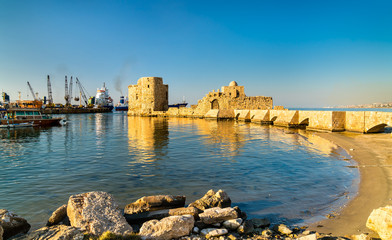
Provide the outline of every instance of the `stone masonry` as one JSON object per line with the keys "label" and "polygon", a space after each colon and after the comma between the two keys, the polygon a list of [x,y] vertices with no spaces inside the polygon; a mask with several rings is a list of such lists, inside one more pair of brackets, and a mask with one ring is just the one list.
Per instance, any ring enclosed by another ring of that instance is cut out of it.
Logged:
{"label": "stone masonry", "polygon": [[273,109],[273,102],[272,97],[257,96],[255,97],[246,97],[244,90],[244,86],[238,86],[237,82],[233,81],[227,86],[222,86],[221,90],[209,92],[203,99],[199,100],[197,105],[193,106],[194,112],[200,115],[206,114],[209,110],[214,109],[224,110],[245,109],[249,110],[262,109]]}
{"label": "stone masonry", "polygon": [[141,115],[150,114],[156,111],[168,111],[168,85],[163,84],[162,78],[158,77],[143,77],[138,80],[137,85],[129,85],[128,88],[129,108],[128,113],[130,115]]}

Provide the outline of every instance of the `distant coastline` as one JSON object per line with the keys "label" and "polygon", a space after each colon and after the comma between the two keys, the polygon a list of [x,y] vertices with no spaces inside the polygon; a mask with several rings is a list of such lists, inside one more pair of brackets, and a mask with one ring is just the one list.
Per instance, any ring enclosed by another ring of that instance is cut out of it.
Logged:
{"label": "distant coastline", "polygon": [[351,105],[339,106],[336,108],[392,108],[392,102],[388,102],[390,103],[375,103],[369,104],[355,105]]}

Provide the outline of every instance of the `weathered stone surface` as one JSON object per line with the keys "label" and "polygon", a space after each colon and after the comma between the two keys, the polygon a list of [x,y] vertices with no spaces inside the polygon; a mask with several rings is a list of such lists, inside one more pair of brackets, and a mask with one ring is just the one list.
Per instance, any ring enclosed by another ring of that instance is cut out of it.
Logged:
{"label": "weathered stone surface", "polygon": [[275,225],[273,229],[276,232],[281,234],[288,235],[292,233],[292,229],[291,231],[287,226],[283,224],[278,224],[280,225]]}
{"label": "weathered stone surface", "polygon": [[254,230],[253,224],[251,220],[247,220],[245,221],[244,221],[242,225],[238,227],[237,232],[241,234],[248,234],[253,232]]}
{"label": "weathered stone surface", "polygon": [[238,218],[237,212],[232,208],[230,207],[224,208],[216,207],[214,208],[206,209],[203,213],[199,214],[200,219],[203,223],[207,224],[211,224],[220,223],[227,220],[234,219]]}
{"label": "weathered stone surface", "polygon": [[3,232],[4,232],[2,227],[0,224],[0,240],[3,240]]}
{"label": "weathered stone surface", "polygon": [[190,207],[186,208],[166,209],[161,210],[145,212],[134,214],[124,214],[125,217],[128,223],[132,224],[137,223],[143,223],[147,221],[155,219],[159,220],[166,217],[170,216],[187,215],[192,215],[195,219],[196,217],[197,219],[199,210],[193,207]]}
{"label": "weathered stone surface", "polygon": [[231,200],[228,196],[227,193],[222,190],[217,191],[215,194],[214,190],[211,189],[201,198],[190,204],[189,203],[189,207],[195,207],[201,210],[204,210],[209,208],[218,207],[224,208],[232,206],[231,205]]}
{"label": "weathered stone surface", "polygon": [[376,209],[373,210],[368,218],[365,226],[374,231],[379,235],[382,240],[391,239],[392,239],[392,206],[389,205],[387,206]]}
{"label": "weathered stone surface", "polygon": [[184,207],[185,205],[186,197],[184,196],[161,195],[155,195],[157,196],[147,196],[143,197],[132,203],[127,205],[123,211],[127,214],[132,214],[150,211],[162,210],[163,209],[168,209]]}
{"label": "weathered stone surface", "polygon": [[262,228],[269,227],[270,225],[270,221],[267,219],[263,219],[253,218],[255,219],[251,219],[252,225],[253,223],[254,228]]}
{"label": "weathered stone surface", "polygon": [[5,209],[0,209],[0,224],[3,230],[3,238],[6,239],[12,236],[16,235],[20,233],[27,233],[31,227],[28,223],[24,218],[20,217],[13,213]]}
{"label": "weathered stone surface", "polygon": [[73,195],[69,198],[67,209],[67,213],[72,227],[76,227],[95,235],[100,235],[107,231],[109,231],[121,235],[127,235],[132,233],[132,228],[126,221],[124,217],[118,209],[113,197],[109,194],[104,192],[91,192]]}
{"label": "weathered stone surface", "polygon": [[361,235],[352,235],[351,238],[353,240],[370,240],[370,237],[368,235],[364,234],[359,234]]}
{"label": "weathered stone surface", "polygon": [[201,234],[205,236],[207,238],[214,237],[218,237],[224,235],[226,235],[228,232],[228,230],[226,229],[208,228],[207,229],[203,229],[201,232]]}
{"label": "weathered stone surface", "polygon": [[299,237],[298,240],[317,240],[317,235],[315,234],[310,234],[310,235]]}
{"label": "weathered stone surface", "polygon": [[228,229],[232,230],[236,230],[242,223],[244,221],[240,218],[236,218],[238,219],[231,219],[224,222],[223,221],[223,226]]}
{"label": "weathered stone surface", "polygon": [[171,216],[163,219],[159,221],[157,220],[152,220],[144,223],[141,228],[139,234],[143,239],[147,239],[168,240],[173,238],[177,238],[188,235],[190,234],[194,226],[194,220],[193,216],[189,215],[185,215],[181,216]]}
{"label": "weathered stone surface", "polygon": [[239,239],[239,236],[237,236],[234,234],[230,234],[226,237],[230,240],[235,240]]}
{"label": "weathered stone surface", "polygon": [[73,227],[62,225],[54,225],[56,226],[44,227],[42,228],[37,230],[25,237],[24,238],[24,239],[35,240],[82,240],[84,236],[84,234],[78,229]]}
{"label": "weathered stone surface", "polygon": [[192,231],[195,233],[199,233],[200,231],[200,229],[199,228],[195,226]]}
{"label": "weathered stone surface", "polygon": [[47,226],[57,225],[58,224],[64,220],[66,217],[67,219],[67,206],[68,205],[64,204],[53,212],[47,223]]}
{"label": "weathered stone surface", "polygon": [[248,219],[247,218],[247,216],[246,212],[244,212],[237,206],[236,206],[232,208],[235,208],[233,209],[237,211],[238,217],[243,219],[244,220]]}

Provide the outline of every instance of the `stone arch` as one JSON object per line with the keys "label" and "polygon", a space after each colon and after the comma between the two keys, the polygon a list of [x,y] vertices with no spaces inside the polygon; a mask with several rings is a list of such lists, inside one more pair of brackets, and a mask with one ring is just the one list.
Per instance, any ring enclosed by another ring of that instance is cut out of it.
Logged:
{"label": "stone arch", "polygon": [[211,109],[219,109],[219,103],[217,99],[214,99],[211,103]]}
{"label": "stone arch", "polygon": [[307,118],[303,119],[299,124],[301,125],[305,125],[308,126],[309,124],[309,118]]}
{"label": "stone arch", "polygon": [[385,127],[388,125],[384,123],[382,123],[377,125],[376,125],[370,128],[365,132],[368,133],[376,133],[383,132]]}
{"label": "stone arch", "polygon": [[237,99],[240,95],[239,91],[237,90],[235,90],[235,96]]}
{"label": "stone arch", "polygon": [[240,113],[237,113],[235,117],[236,120],[238,120],[240,115]]}

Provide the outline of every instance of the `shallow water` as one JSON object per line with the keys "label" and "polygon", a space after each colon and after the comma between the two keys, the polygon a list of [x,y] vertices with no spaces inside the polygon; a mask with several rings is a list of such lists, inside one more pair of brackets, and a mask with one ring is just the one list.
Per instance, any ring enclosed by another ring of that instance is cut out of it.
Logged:
{"label": "shallow water", "polygon": [[113,194],[119,205],[123,206],[145,195],[162,194],[187,195],[187,204],[201,197],[210,189],[224,189],[232,199],[233,205],[237,205],[252,217],[268,217],[273,221],[285,221],[291,224],[299,224],[317,220],[323,215],[338,208],[347,202],[347,198],[356,193],[356,184],[359,177],[357,169],[346,167],[355,164],[341,149],[327,141],[316,136],[311,133],[249,123],[183,118],[151,118],[129,117],[122,113],[107,113],[103,114],[85,114],[64,116],[68,122],[66,126],[47,128],[33,128],[20,130],[0,130],[0,207],[11,210],[24,217],[36,228],[45,224],[52,211],[61,205],[66,203],[70,195],[90,191],[105,191]]}

